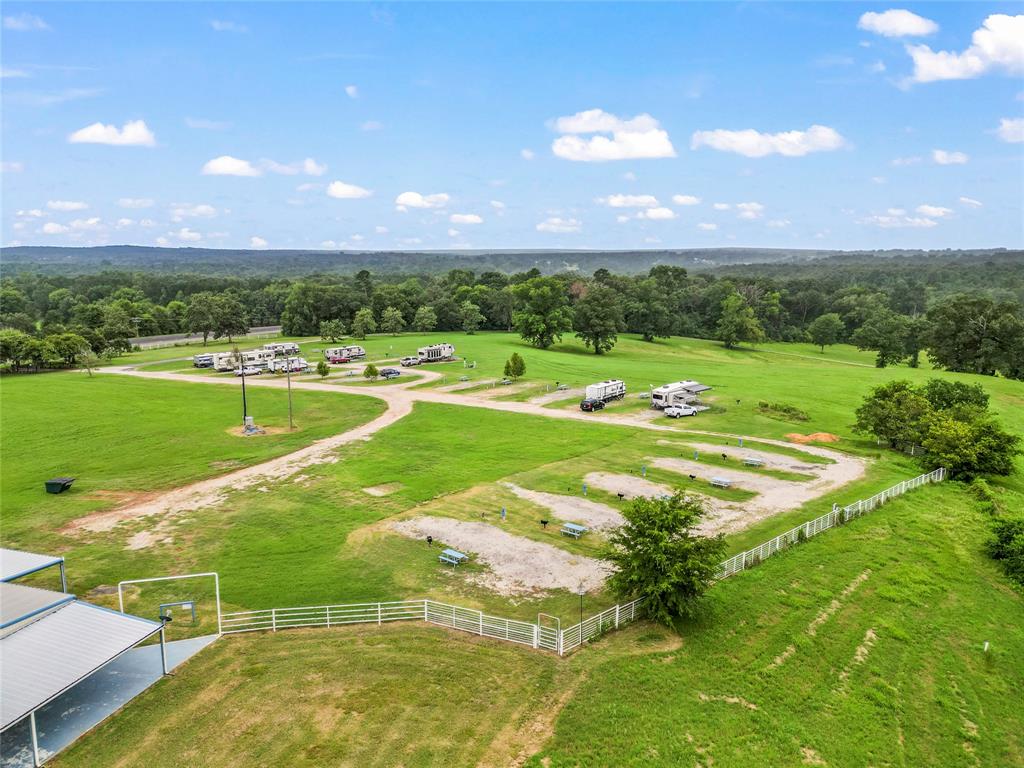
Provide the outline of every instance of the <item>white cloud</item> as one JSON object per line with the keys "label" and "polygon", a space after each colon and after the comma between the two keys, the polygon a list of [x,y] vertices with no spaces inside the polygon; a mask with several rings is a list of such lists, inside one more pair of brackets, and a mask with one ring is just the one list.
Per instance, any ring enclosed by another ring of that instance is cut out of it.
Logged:
{"label": "white cloud", "polygon": [[496,200],[491,200],[489,203],[492,208],[497,211],[501,211],[505,210],[507,206],[504,202]]}
{"label": "white cloud", "polygon": [[955,165],[966,164],[969,159],[968,155],[962,152],[956,151],[951,151],[936,149],[932,153],[932,158],[935,163],[941,165]]}
{"label": "white cloud", "polygon": [[691,195],[675,194],[672,198],[672,202],[677,205],[686,206],[691,206],[701,204],[701,198]]}
{"label": "white cloud", "polygon": [[731,152],[754,158],[775,154],[791,157],[803,156],[815,152],[837,150],[845,146],[845,139],[833,128],[819,125],[812,125],[805,131],[796,130],[772,134],[762,133],[753,129],[734,131],[721,129],[694,132],[691,141],[691,148],[696,149],[705,146],[721,151]]}
{"label": "white cloud", "polygon": [[337,180],[330,183],[327,188],[327,195],[333,198],[340,199],[358,199],[368,197],[372,195],[371,191],[362,187]]}
{"label": "white cloud", "polygon": [[18,69],[12,69],[0,67],[0,79],[17,79],[30,77],[30,75],[27,71]]}
{"label": "white cloud", "polygon": [[621,214],[616,216],[616,221],[619,223],[625,223],[630,221],[631,217],[628,215]]}
{"label": "white cloud", "polygon": [[[676,153],[667,133],[656,119],[645,113],[629,119],[624,119],[599,109],[591,109],[568,116],[557,118],[553,124],[555,131],[564,134],[552,142],[552,150],[555,155],[567,160],[583,162],[598,162],[631,159],[676,157]],[[589,139],[580,137],[589,134]]]}
{"label": "white cloud", "polygon": [[248,161],[228,155],[222,155],[206,162],[200,172],[204,175],[233,176],[244,177],[257,177],[262,175],[262,171],[254,166]]}
{"label": "white cloud", "polygon": [[360,129],[365,132],[376,131],[383,129],[383,125],[381,122],[374,120],[367,120],[360,125]]}
{"label": "white cloud", "polygon": [[264,238],[257,236],[250,237],[249,247],[252,249],[263,249],[268,246],[268,242]]}
{"label": "white cloud", "polygon": [[40,218],[47,217],[49,214],[40,209],[30,209],[28,210],[19,210],[16,212],[16,216],[23,217]]}
{"label": "white cloud", "polygon": [[549,217],[544,221],[537,224],[536,227],[537,231],[553,233],[576,233],[581,231],[581,222],[574,218],[564,219],[560,217]]}
{"label": "white cloud", "polygon": [[43,234],[51,235],[62,234],[69,231],[68,227],[55,222],[46,222],[40,230]]}
{"label": "white cloud", "polygon": [[676,213],[667,207],[656,207],[640,211],[637,215],[638,219],[659,220],[667,220],[676,218]]}
{"label": "white cloud", "polygon": [[134,220],[127,218],[119,218],[115,225],[117,229],[122,229],[134,226],[135,223]]}
{"label": "white cloud", "polygon": [[883,73],[887,70],[885,63],[880,60],[873,63],[866,68],[869,73],[875,74],[879,74]]}
{"label": "white cloud", "polygon": [[714,203],[713,206],[714,210],[723,211],[731,209],[731,205],[727,203]]}
{"label": "white cloud", "polygon": [[483,219],[479,215],[473,214],[452,214],[449,219],[451,223],[460,224],[479,224],[483,223]]}
{"label": "white cloud", "polygon": [[983,206],[983,203],[975,199],[964,196],[959,197],[959,202],[963,205],[970,207],[978,208]]}
{"label": "white cloud", "polygon": [[715,223],[702,222],[697,225],[698,229],[705,231],[714,231],[718,229],[718,225]]}
{"label": "white cloud", "polygon": [[399,194],[395,199],[395,206],[401,208],[442,208],[446,206],[450,199],[449,195],[445,193],[436,193],[424,195],[414,191],[409,191]]}
{"label": "white cloud", "polygon": [[101,220],[99,217],[91,217],[87,219],[76,219],[70,222],[70,226],[73,230],[82,231],[94,231],[100,228]]}
{"label": "white cloud", "polygon": [[457,237],[460,235],[460,231],[454,228],[450,228],[446,231],[450,237]]}
{"label": "white cloud", "polygon": [[186,117],[185,122],[186,126],[193,129],[212,130],[216,131],[227,130],[231,125],[229,122],[217,121],[201,118]]}
{"label": "white cloud", "polygon": [[1011,16],[1003,14],[995,14],[987,17],[982,26],[972,34],[972,44],[962,52],[946,51],[933,51],[928,45],[907,45],[906,49],[914,64],[914,71],[910,81],[920,83],[947,80],[973,79],[993,70],[1000,70],[1013,74],[1024,71],[1024,15]]}
{"label": "white cloud", "polygon": [[890,9],[881,13],[869,12],[863,14],[858,23],[858,28],[888,37],[925,36],[935,33],[939,28],[938,24],[931,20],[902,9]]}
{"label": "white cloud", "polygon": [[223,20],[210,20],[210,26],[214,31],[221,32],[246,33],[249,31],[249,27],[235,22]]}
{"label": "white cloud", "polygon": [[891,207],[884,215],[873,215],[862,219],[861,223],[879,227],[884,229],[907,228],[931,228],[936,226],[937,222],[930,218],[924,217],[912,217],[907,215],[905,210]]}
{"label": "white cloud", "polygon": [[1019,143],[1024,142],[1024,118],[1001,118],[997,134],[1001,140],[1008,143]]}
{"label": "white cloud", "polygon": [[596,203],[615,208],[653,208],[659,205],[657,198],[652,195],[639,195],[615,194],[605,197],[594,198]]}
{"label": "white cloud", "polygon": [[901,167],[919,164],[923,161],[920,156],[910,156],[908,157],[904,157],[896,158],[891,161],[892,166]]}
{"label": "white cloud", "polygon": [[736,209],[740,211],[738,218],[750,220],[761,218],[763,216],[764,206],[757,202],[743,202],[736,205]]}
{"label": "white cloud", "polygon": [[349,238],[352,240],[356,242],[360,242],[364,240],[365,239],[363,235],[359,234],[354,234]]}
{"label": "white cloud", "polygon": [[26,12],[21,13],[21,14],[3,17],[3,28],[12,31],[46,31],[52,29],[42,18]]}
{"label": "white cloud", "polygon": [[325,240],[320,243],[320,247],[324,249],[337,249],[337,243],[333,240]]}
{"label": "white cloud", "polygon": [[286,164],[280,163],[271,159],[264,158],[260,162],[261,167],[273,173],[281,175],[297,175],[301,173],[312,176],[321,176],[328,170],[326,165],[317,163],[315,159],[306,157],[303,161],[297,161]]}
{"label": "white cloud", "polygon": [[88,203],[78,201],[52,200],[46,203],[48,209],[58,211],[76,211],[88,209],[89,207]]}
{"label": "white cloud", "polygon": [[529,161],[535,159],[535,154],[533,150],[526,148],[520,150],[520,156],[524,159]]}
{"label": "white cloud", "polygon": [[776,219],[774,220],[770,220],[766,222],[766,226],[777,229],[789,227],[791,225],[791,221],[787,219]]}
{"label": "white cloud", "polygon": [[195,242],[202,239],[201,233],[194,231],[187,227],[183,227],[176,232],[169,234],[181,241],[188,242]]}
{"label": "white cloud", "polygon": [[375,234],[387,234],[389,231],[388,227],[380,225],[375,227]]}
{"label": "white cloud", "polygon": [[953,213],[952,209],[944,207],[925,204],[921,204],[915,209],[917,213],[929,218],[943,218]]}
{"label": "white cloud", "polygon": [[147,228],[157,226],[157,222],[153,220],[148,218],[143,218],[138,223],[140,227],[145,227]]}
{"label": "white cloud", "polygon": [[97,122],[71,133],[68,137],[69,143],[84,143],[101,144],[113,146],[141,146],[152,147],[156,145],[156,140],[154,135],[143,120],[127,121],[120,130],[114,125]]}
{"label": "white cloud", "polygon": [[170,213],[172,221],[179,223],[188,218],[212,218],[218,215],[218,210],[214,207],[208,204],[176,204],[171,207]]}
{"label": "white cloud", "polygon": [[623,179],[627,181],[633,182],[637,181],[637,175],[632,171],[628,171],[623,174]]}
{"label": "white cloud", "polygon": [[885,184],[887,181],[886,177],[882,176],[872,176],[871,181],[876,184]]}
{"label": "white cloud", "polygon": [[130,209],[139,209],[151,207],[154,205],[154,200],[147,198],[120,198],[117,203],[119,207]]}
{"label": "white cloud", "polygon": [[17,161],[2,161],[0,164],[0,172],[5,173],[21,173],[24,169],[24,163]]}
{"label": "white cloud", "polygon": [[345,86],[345,92],[348,97],[354,99],[358,98],[359,94],[359,90],[357,86],[353,84]]}

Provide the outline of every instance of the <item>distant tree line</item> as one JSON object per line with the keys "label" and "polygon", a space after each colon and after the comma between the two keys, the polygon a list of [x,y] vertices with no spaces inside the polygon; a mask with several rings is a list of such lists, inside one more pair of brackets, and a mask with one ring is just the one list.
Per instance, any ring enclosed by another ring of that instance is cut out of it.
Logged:
{"label": "distant tree line", "polygon": [[[207,340],[243,334],[250,326],[281,324],[285,334],[337,340],[349,334],[360,339],[371,333],[500,330],[517,332],[532,345],[545,349],[573,334],[598,355],[612,350],[620,333],[634,333],[649,341],[676,335],[719,340],[727,347],[770,341],[808,341],[824,349],[835,343],[851,343],[876,353],[876,365],[918,364],[923,351],[934,366],[957,371],[1024,379],[1024,307],[1004,286],[1014,284],[1024,266],[1000,267],[1001,284],[979,285],[964,293],[950,292],[950,285],[919,279],[897,264],[886,281],[887,264],[843,265],[838,277],[819,270],[816,277],[762,275],[765,265],[751,265],[747,276],[737,266],[726,276],[659,264],[642,275],[620,275],[601,268],[588,277],[571,271],[545,277],[538,268],[512,274],[454,269],[442,275],[376,276],[365,269],[352,276],[314,275],[301,279],[241,278],[113,272],[67,277],[19,273],[0,282],[0,328],[49,343],[54,351],[28,343],[21,362],[60,361],[57,337],[70,333],[81,337],[94,355],[111,354],[127,348],[131,337],[191,332]],[[940,272],[956,288],[955,272]]]}

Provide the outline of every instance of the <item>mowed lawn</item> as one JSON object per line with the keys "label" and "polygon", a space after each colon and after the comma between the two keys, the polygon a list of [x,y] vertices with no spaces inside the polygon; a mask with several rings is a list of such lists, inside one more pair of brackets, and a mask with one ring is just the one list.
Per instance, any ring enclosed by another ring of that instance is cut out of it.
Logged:
{"label": "mowed lawn", "polygon": [[[373,398],[296,391],[293,396],[296,430],[289,433],[286,392],[253,387],[248,392],[249,411],[269,433],[247,438],[232,432],[242,424],[242,402],[238,388],[135,379],[104,374],[55,373],[30,376],[5,376],[0,383],[0,423],[3,441],[3,460],[0,469],[4,546],[63,552],[73,548],[73,543],[56,532],[68,521],[144,494],[168,489],[282,455],[365,422],[383,412],[384,404]],[[77,477],[72,489],[58,496],[44,493],[43,481],[56,476]]]}

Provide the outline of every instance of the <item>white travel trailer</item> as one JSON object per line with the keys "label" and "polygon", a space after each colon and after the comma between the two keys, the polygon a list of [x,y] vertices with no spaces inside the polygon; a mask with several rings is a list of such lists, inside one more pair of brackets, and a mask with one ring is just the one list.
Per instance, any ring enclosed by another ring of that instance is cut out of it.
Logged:
{"label": "white travel trailer", "polygon": [[224,353],[217,353],[213,355],[213,369],[219,372],[224,372],[233,371],[238,365],[238,361],[234,354],[229,351]]}
{"label": "white travel trailer", "polygon": [[262,349],[271,351],[277,356],[295,355],[299,353],[300,349],[298,344],[294,342],[272,342],[264,345]]}
{"label": "white travel trailer", "polygon": [[293,373],[298,373],[307,372],[310,367],[307,361],[301,357],[290,357],[283,359],[275,359],[268,362],[267,370],[272,373],[284,373],[289,371]]}
{"label": "white travel trailer", "polygon": [[269,363],[274,360],[276,356],[274,351],[265,349],[256,349],[242,352],[242,360],[243,366],[250,366],[262,369],[266,369]]}
{"label": "white travel trailer", "polygon": [[324,350],[324,357],[328,360],[347,358],[353,360],[365,357],[366,353],[364,347],[357,345],[347,345]]}
{"label": "white travel trailer", "polygon": [[673,406],[688,405],[699,402],[699,394],[712,388],[692,380],[685,380],[666,384],[652,390],[651,397],[651,408],[662,409]]}
{"label": "white travel trailer", "polygon": [[612,400],[623,399],[626,393],[626,386],[622,380],[609,380],[586,386],[585,395],[587,400],[598,400],[602,402],[608,402]]}
{"label": "white travel trailer", "polygon": [[455,348],[452,344],[446,343],[441,343],[423,347],[418,349],[417,356],[420,361],[424,363],[448,361],[454,359]]}
{"label": "white travel trailer", "polygon": [[210,353],[206,354],[201,354],[193,356],[193,366],[197,368],[214,368],[214,354]]}

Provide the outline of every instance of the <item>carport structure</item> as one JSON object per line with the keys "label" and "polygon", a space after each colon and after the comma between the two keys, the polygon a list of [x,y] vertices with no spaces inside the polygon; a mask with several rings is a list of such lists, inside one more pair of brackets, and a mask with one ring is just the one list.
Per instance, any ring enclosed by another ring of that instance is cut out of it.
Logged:
{"label": "carport structure", "polygon": [[[45,758],[40,751],[36,714],[41,709],[139,644],[155,635],[160,635],[160,671],[167,674],[163,623],[117,612],[81,601],[72,594],[9,583],[8,570],[15,574],[12,578],[63,563],[63,558],[49,558],[49,565],[42,565],[47,556],[3,550],[3,581],[0,585],[0,732],[9,737],[9,729],[27,720],[30,737],[32,765],[40,766]],[[18,565],[8,569],[10,562]]]}
{"label": "carport structure", "polygon": [[0,548],[0,582],[10,582],[54,566],[59,566],[61,586],[61,591],[66,593],[67,587],[64,558],[59,556],[44,555],[18,550]]}

